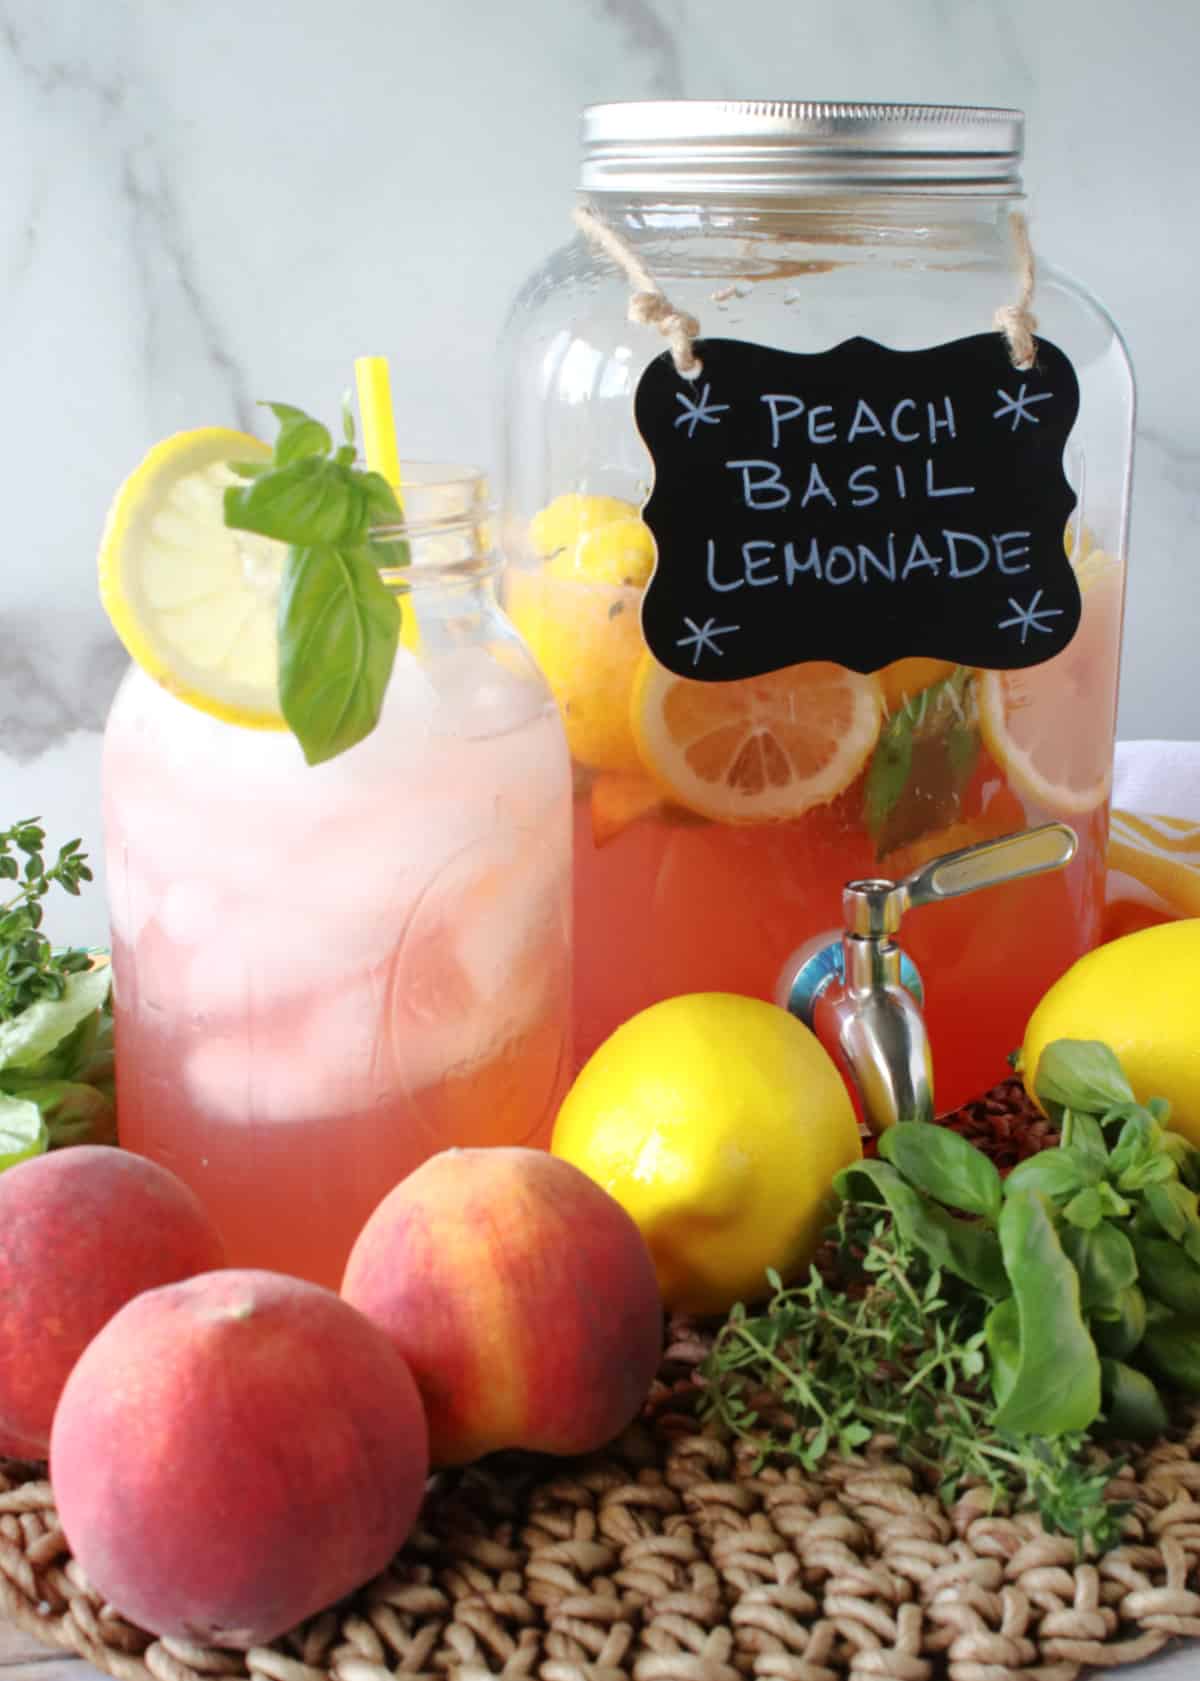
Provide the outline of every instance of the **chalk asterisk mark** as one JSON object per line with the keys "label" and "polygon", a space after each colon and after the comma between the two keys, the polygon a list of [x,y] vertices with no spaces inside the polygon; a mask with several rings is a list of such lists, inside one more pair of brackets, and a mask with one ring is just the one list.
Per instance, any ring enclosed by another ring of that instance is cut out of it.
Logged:
{"label": "chalk asterisk mark", "polygon": [[1014,612],[1014,617],[999,622],[997,628],[1019,628],[1021,644],[1025,646],[1030,631],[1035,630],[1047,634],[1052,634],[1052,627],[1040,621],[1061,615],[1063,609],[1051,609],[1038,607],[1045,591],[1038,589],[1026,608],[1010,597],[1008,603]]}
{"label": "chalk asterisk mark", "polygon": [[1045,392],[1034,395],[1027,395],[1026,382],[1022,381],[1016,396],[997,388],[995,393],[1001,400],[1001,406],[994,411],[993,418],[997,419],[1012,415],[1012,431],[1015,432],[1023,419],[1034,425],[1039,423],[1039,417],[1031,412],[1031,404],[1051,399],[1053,392]]}
{"label": "chalk asterisk mark", "polygon": [[689,438],[694,437],[698,424],[715,425],[719,423],[719,415],[729,409],[730,405],[710,402],[711,386],[706,383],[695,400],[683,393],[676,393],[676,400],[682,405],[683,411],[674,421],[675,429],[687,425]]}
{"label": "chalk asterisk mark", "polygon": [[723,656],[723,651],[717,644],[715,638],[735,632],[741,627],[735,625],[719,626],[713,617],[708,618],[702,626],[697,625],[695,621],[685,615],[684,622],[691,634],[677,640],[676,647],[693,649],[693,667],[698,664],[702,653],[707,651],[719,656]]}

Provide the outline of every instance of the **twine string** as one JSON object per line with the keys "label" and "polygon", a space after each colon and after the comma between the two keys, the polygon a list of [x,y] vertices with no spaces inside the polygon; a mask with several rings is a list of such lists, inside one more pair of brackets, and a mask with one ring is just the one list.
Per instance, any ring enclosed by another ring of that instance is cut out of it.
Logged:
{"label": "twine string", "polygon": [[[682,377],[694,381],[704,366],[693,348],[701,329],[698,319],[673,306],[657,280],[641,262],[630,243],[591,209],[580,206],[573,210],[573,221],[585,236],[606,253],[627,278],[632,288],[627,317],[636,324],[656,326],[667,340],[676,369]],[[1017,301],[998,307],[993,318],[994,327],[1005,335],[1013,365],[1022,371],[1033,367],[1038,349],[1035,334],[1038,320],[1031,309],[1036,280],[1035,262],[1026,217],[1015,209],[1010,215],[1009,222],[1017,263],[1019,287]]]}
{"label": "twine string", "polygon": [[995,313],[993,325],[1006,336],[1013,366],[1026,371],[1033,366],[1036,358],[1037,344],[1034,336],[1037,326],[1037,320],[1031,308],[1036,279],[1035,262],[1026,218],[1019,210],[1010,213],[1009,224],[1017,261],[1019,292],[1016,302],[1001,306]]}
{"label": "twine string", "polygon": [[604,251],[623,272],[633,288],[627,309],[628,318],[637,324],[655,326],[667,340],[675,367],[682,377],[693,380],[700,374],[703,364],[695,353],[694,342],[700,332],[700,322],[691,314],[674,308],[660,285],[641,262],[628,241],[592,211],[583,207],[576,207],[572,217],[583,234]]}

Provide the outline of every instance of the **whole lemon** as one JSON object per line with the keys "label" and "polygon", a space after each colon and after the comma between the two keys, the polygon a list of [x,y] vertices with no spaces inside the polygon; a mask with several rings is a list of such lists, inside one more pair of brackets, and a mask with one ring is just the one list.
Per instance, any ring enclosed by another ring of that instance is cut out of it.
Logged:
{"label": "whole lemon", "polygon": [[529,528],[529,544],[538,555],[551,556],[560,551],[572,548],[583,536],[614,521],[637,518],[637,509],[631,502],[605,495],[574,493],[565,493],[557,497],[532,518]]}
{"label": "whole lemon", "polygon": [[1023,1045],[1024,1078],[1028,1091],[1034,1093],[1038,1063],[1047,1044],[1059,1038],[1100,1040],[1111,1046],[1141,1103],[1151,1096],[1165,1097],[1171,1104],[1170,1125],[1200,1147],[1200,1009],[1197,978],[1200,974],[1200,919],[1185,919],[1144,929],[1105,944],[1077,961],[1047,992],[1030,1017]]}
{"label": "whole lemon", "polygon": [[548,563],[552,575],[569,579],[584,579],[594,583],[640,588],[646,585],[653,569],[656,551],[651,531],[639,518],[616,519],[583,534],[575,545],[556,554]]}
{"label": "whole lemon", "polygon": [[704,993],[675,997],[649,1007],[618,1028],[584,1065],[558,1112],[551,1149],[586,1172],[630,1213],[650,1247],[666,1307],[695,1314],[725,1313],[736,1301],[752,1301],[767,1293],[766,1268],[794,1278],[813,1257],[834,1206],[833,1175],[862,1156],[858,1128],[848,1093],[832,1061],[812,1032],[780,1007],[734,994]]}
{"label": "whole lemon", "polygon": [[640,590],[629,587],[561,576],[548,569],[545,575],[515,574],[508,581],[507,611],[536,660],[558,704],[572,758],[580,765],[599,771],[641,772],[642,768],[630,719],[630,696],[644,650],[639,614]]}

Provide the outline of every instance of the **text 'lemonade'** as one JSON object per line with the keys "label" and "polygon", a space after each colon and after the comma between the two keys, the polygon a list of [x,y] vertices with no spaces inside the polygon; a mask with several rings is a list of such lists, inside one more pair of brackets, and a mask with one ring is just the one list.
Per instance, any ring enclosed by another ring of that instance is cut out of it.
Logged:
{"label": "text 'lemonade'", "polygon": [[[553,704],[534,665],[491,599],[490,562],[475,538],[477,478],[408,490],[410,579],[419,622],[419,648],[398,647],[377,725],[346,752],[312,765],[288,731],[245,728],[177,699],[135,665],[112,706],[104,752],[105,825],[112,914],[120,1141],[170,1167],[197,1190],[222,1229],[232,1263],[288,1270],[336,1287],[353,1238],[384,1193],[428,1156],[451,1145],[545,1143],[566,1068],[569,995],[569,769]],[[210,529],[210,553],[228,543],[244,577],[262,573],[263,539]],[[158,539],[184,541],[179,501],[159,511]],[[221,462],[200,475],[218,487],[235,481]],[[205,592],[194,578],[173,600],[185,607]],[[438,529],[426,542],[418,535],[422,508]]]}

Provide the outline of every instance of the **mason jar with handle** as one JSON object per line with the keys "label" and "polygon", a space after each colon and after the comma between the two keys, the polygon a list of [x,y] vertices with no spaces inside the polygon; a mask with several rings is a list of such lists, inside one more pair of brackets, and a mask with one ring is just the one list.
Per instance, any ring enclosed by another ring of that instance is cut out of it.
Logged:
{"label": "mason jar with handle", "polygon": [[336,1288],[352,1241],[379,1199],[427,1156],[450,1146],[546,1144],[569,1062],[570,772],[560,721],[541,675],[496,601],[486,485],[473,468],[405,463],[403,526],[373,532],[385,582],[406,594],[417,634],[398,650],[377,726],[350,750],[314,766],[287,731],[239,728],[177,699],[135,664],[111,707],[104,747],[104,813],[112,927],[120,1143],[167,1165],[198,1192],[224,1234],[230,1263],[289,1271]]}
{"label": "mason jar with handle", "polygon": [[[559,702],[574,766],[576,1055],[581,1058],[633,1011],[667,995],[714,988],[773,998],[784,962],[801,941],[839,925],[841,888],[850,877],[903,877],[933,856],[1054,818],[1070,822],[1080,841],[1070,868],[910,919],[906,942],[926,979],[939,1104],[954,1105],[1001,1078],[1035,999],[1100,934],[1130,478],[1133,396],[1130,366],[1111,319],[1077,284],[1034,260],[1021,214],[1023,121],[1018,111],[915,106],[685,101],[602,105],[585,111],[577,232],[529,279],[513,307],[503,350],[503,491],[507,602]],[[981,420],[972,460],[986,478],[990,451],[1042,449],[1036,471],[1059,481],[1022,523],[1051,528],[1070,608],[1037,597],[1013,533],[925,550],[927,634],[913,635],[900,592],[870,585],[850,535],[816,590],[808,534],[815,513],[842,520],[869,483],[891,498],[898,533],[918,492],[944,527],[971,523],[943,511],[977,482],[941,476],[962,411],[908,399],[871,415],[896,458],[885,479],[813,474],[865,429],[858,386],[837,384],[835,358],[960,357],[968,341],[979,372],[963,372]],[[836,597],[843,628],[826,652],[818,629],[790,659],[728,681],[713,643],[698,674],[646,646],[648,585],[675,610],[704,571],[730,611],[677,619],[719,636],[751,605],[786,638]],[[719,373],[751,354],[827,374],[822,406],[759,384],[776,433],[749,450]],[[791,489],[789,575],[782,542],[728,553],[703,537],[737,485],[767,504],[769,471]],[[996,610],[979,646],[963,630],[977,548]],[[1077,381],[1078,405],[1051,422],[1046,369]],[[672,434],[708,451],[691,473],[665,465]],[[994,652],[1006,622],[1016,665]]]}

